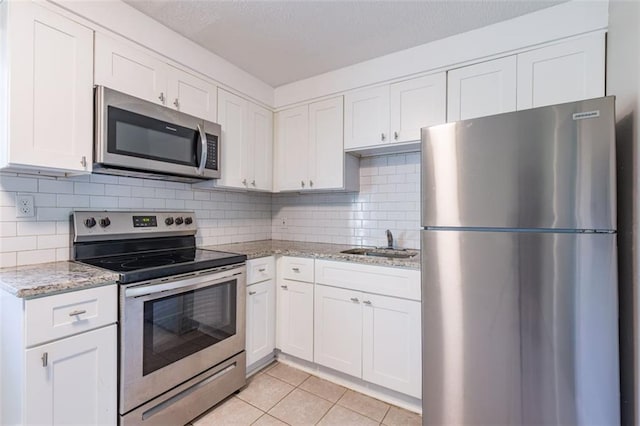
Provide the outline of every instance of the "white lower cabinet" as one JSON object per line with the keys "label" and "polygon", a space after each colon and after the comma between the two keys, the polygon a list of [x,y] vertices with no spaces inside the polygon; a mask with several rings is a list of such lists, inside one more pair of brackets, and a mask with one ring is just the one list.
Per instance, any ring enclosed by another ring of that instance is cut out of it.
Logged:
{"label": "white lower cabinet", "polygon": [[313,283],[302,282],[278,278],[277,301],[277,347],[283,352],[308,361],[313,361],[313,318],[314,296],[314,287]]}
{"label": "white lower cabinet", "polygon": [[349,290],[318,285],[315,287],[314,312],[314,359],[316,363],[320,364],[357,377],[362,377],[362,310],[361,303],[362,297],[360,293]]}
{"label": "white lower cabinet", "polygon": [[275,348],[275,283],[273,278],[265,281],[247,286],[247,326],[246,341],[247,367],[272,353]]}
{"label": "white lower cabinet", "polygon": [[419,398],[421,397],[421,302],[364,293],[362,301],[362,355],[362,379]]}
{"label": "white lower cabinet", "polygon": [[117,286],[114,284],[31,299],[23,299],[0,291],[0,346],[2,353],[0,364],[0,382],[2,389],[0,424],[49,425],[117,425]]}
{"label": "white lower cabinet", "polygon": [[94,425],[112,425],[116,423],[117,365],[116,324],[56,341],[26,350],[25,401],[25,424],[30,425],[42,424],[65,425],[73,424]]}

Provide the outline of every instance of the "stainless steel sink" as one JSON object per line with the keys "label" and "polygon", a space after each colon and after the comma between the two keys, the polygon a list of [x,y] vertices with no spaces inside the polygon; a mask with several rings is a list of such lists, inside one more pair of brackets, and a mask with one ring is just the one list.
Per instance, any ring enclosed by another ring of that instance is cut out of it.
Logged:
{"label": "stainless steel sink", "polygon": [[419,253],[411,250],[401,249],[377,248],[353,248],[351,249],[344,250],[340,252],[346,254],[379,257],[402,259],[410,258],[415,256]]}

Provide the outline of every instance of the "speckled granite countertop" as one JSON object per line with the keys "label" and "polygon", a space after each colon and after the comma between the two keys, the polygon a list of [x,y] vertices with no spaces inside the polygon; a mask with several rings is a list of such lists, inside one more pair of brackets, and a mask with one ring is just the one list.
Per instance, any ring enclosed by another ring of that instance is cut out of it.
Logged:
{"label": "speckled granite countertop", "polygon": [[[78,290],[113,283],[118,279],[118,274],[107,270],[78,263],[65,261],[17,267],[0,268],[0,289],[21,298],[31,298],[69,291]],[[383,266],[399,267],[411,269],[420,269],[420,255],[405,259],[396,259],[344,254],[339,252],[355,246],[320,243],[273,240],[264,240],[242,243],[238,243],[201,247],[207,249],[212,249],[245,254],[251,259],[278,254],[283,255],[327,259]]]}
{"label": "speckled granite countertop", "polygon": [[16,267],[0,268],[0,289],[21,298],[31,298],[63,292],[83,289],[113,283],[117,280],[118,274],[102,269],[74,262],[63,262],[58,262]]}
{"label": "speckled granite countertop", "polygon": [[247,254],[248,259],[257,258],[277,254],[282,255],[326,259],[382,266],[400,267],[410,269],[420,269],[420,254],[418,250],[410,250],[418,252],[416,256],[405,259],[398,259],[379,257],[344,254],[339,252],[344,250],[356,247],[351,245],[343,245],[323,243],[304,242],[275,240],[265,240],[242,243],[235,243],[222,245],[206,246],[202,248]]}

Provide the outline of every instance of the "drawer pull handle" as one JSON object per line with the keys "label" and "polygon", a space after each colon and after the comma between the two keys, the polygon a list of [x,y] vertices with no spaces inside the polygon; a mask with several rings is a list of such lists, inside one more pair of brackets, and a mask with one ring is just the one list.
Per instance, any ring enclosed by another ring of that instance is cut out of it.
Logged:
{"label": "drawer pull handle", "polygon": [[42,364],[43,367],[47,367],[48,363],[48,354],[47,352],[43,352],[45,353],[41,356]]}
{"label": "drawer pull handle", "polygon": [[355,298],[350,298],[351,301],[357,303],[359,302],[359,299],[354,297]]}
{"label": "drawer pull handle", "polygon": [[363,303],[367,305],[372,305],[372,302],[367,300],[363,301]]}
{"label": "drawer pull handle", "polygon": [[284,285],[281,285],[281,288],[286,290],[287,288],[288,290],[288,286]]}
{"label": "drawer pull handle", "polygon": [[257,293],[255,291],[251,291],[250,290],[249,295],[254,295]]}
{"label": "drawer pull handle", "polygon": [[265,272],[266,270],[266,268],[261,268],[257,271],[261,272]]}
{"label": "drawer pull handle", "polygon": [[295,272],[300,272],[300,269],[296,267],[295,267],[291,269]]}
{"label": "drawer pull handle", "polygon": [[75,316],[79,315],[84,314],[88,311],[84,310],[76,310],[69,313],[69,316]]}

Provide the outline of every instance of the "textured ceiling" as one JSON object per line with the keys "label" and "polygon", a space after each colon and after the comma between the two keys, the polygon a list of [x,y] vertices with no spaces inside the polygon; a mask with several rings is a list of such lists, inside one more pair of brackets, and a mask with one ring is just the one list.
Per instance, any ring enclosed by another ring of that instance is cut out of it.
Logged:
{"label": "textured ceiling", "polygon": [[128,4],[255,76],[274,87],[354,64],[369,59],[475,29],[561,3],[567,0],[482,0],[464,1],[458,0],[388,1],[286,1],[140,0],[124,0]]}

